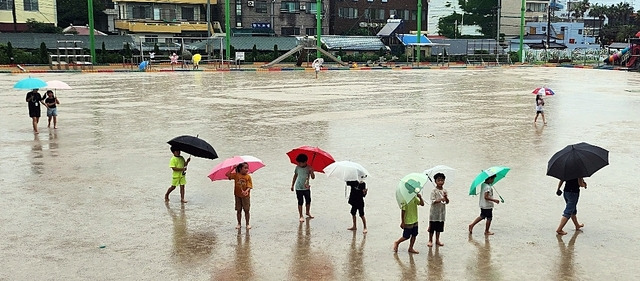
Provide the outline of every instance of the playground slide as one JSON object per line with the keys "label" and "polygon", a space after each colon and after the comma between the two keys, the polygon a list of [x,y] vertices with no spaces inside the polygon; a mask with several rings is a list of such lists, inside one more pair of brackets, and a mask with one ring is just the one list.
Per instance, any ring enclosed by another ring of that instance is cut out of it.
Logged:
{"label": "playground slide", "polygon": [[638,57],[639,55],[640,57],[640,45],[634,45],[631,51],[631,55],[632,55],[627,62],[626,66],[630,68],[635,68],[637,63],[639,62]]}
{"label": "playground slide", "polygon": [[611,64],[612,64],[617,61],[625,54],[630,50],[630,47],[627,47],[620,52],[619,52],[612,55],[607,58],[604,59],[604,63]]}

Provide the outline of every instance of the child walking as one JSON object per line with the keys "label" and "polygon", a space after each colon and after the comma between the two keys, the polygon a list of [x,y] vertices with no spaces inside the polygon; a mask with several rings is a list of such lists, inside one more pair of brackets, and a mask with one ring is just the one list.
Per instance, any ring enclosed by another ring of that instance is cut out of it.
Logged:
{"label": "child walking", "polygon": [[411,200],[408,204],[403,207],[401,211],[401,222],[400,226],[403,230],[402,237],[395,241],[393,245],[393,251],[397,253],[399,244],[405,241],[410,239],[410,242],[408,252],[414,254],[420,253],[414,249],[414,245],[418,234],[418,214],[417,205],[424,206],[424,202],[421,195],[417,193],[417,196]]}
{"label": "child walking", "polygon": [[536,123],[539,115],[543,116],[542,117],[542,120],[544,124],[547,124],[545,118],[544,114],[544,110],[543,108],[545,104],[544,100],[543,100],[541,95],[536,95],[536,115],[534,119],[534,123]]}
{"label": "child walking", "polygon": [[47,96],[44,102],[47,108],[48,124],[48,128],[50,128],[52,119],[54,124],[54,129],[57,129],[57,105],[60,104],[60,103],[57,97],[55,97],[53,91],[49,90],[46,93]]}
{"label": "child walking", "polygon": [[[250,220],[250,190],[253,188],[252,183],[252,177],[248,174],[249,168],[248,163],[244,162],[232,167],[226,174],[227,178],[234,181],[235,209],[237,213],[237,223],[236,230],[241,228],[242,211],[244,211],[246,225],[246,229],[251,229]],[[231,172],[235,170],[235,174]]]}
{"label": "child walking", "polygon": [[488,178],[482,183],[481,187],[481,191],[482,195],[480,196],[479,205],[481,210],[480,214],[469,226],[469,234],[472,234],[472,231],[475,225],[481,221],[481,220],[486,219],[486,223],[484,235],[492,235],[495,233],[489,232],[492,220],[492,212],[494,204],[498,204],[501,202],[498,200],[493,198],[493,190],[492,185],[496,177],[495,175]]}
{"label": "child walking", "polygon": [[302,210],[302,206],[306,201],[306,214],[309,219],[314,218],[310,213],[311,194],[309,180],[311,179],[315,179],[315,175],[313,170],[310,165],[307,164],[308,159],[307,155],[303,154],[299,154],[296,158],[297,163],[292,180],[291,191],[295,190],[298,203],[299,221],[304,222],[305,220],[303,216]]}
{"label": "child walking", "polygon": [[441,246],[445,246],[440,240],[440,233],[444,231],[444,226],[446,210],[446,206],[449,202],[447,191],[443,187],[446,178],[443,173],[438,173],[433,176],[436,186],[431,192],[430,201],[431,201],[430,214],[429,226],[428,230],[429,234],[429,241],[427,245],[429,247],[433,247],[433,237],[435,231],[436,241],[436,245]]}
{"label": "child walking", "polygon": [[172,184],[168,189],[165,195],[165,202],[169,202],[169,195],[179,184],[180,188],[181,203],[185,203],[189,202],[184,199],[185,191],[186,179],[185,177],[188,164],[191,158],[188,158],[185,162],[185,160],[180,154],[180,150],[173,146],[169,149],[171,149],[173,156],[170,161],[170,167],[172,170]]}
{"label": "child walking", "polygon": [[366,183],[358,181],[347,181],[346,184],[351,187],[348,203],[352,206],[350,212],[352,216],[352,220],[353,222],[352,227],[348,228],[348,230],[356,230],[356,210],[358,213],[362,220],[363,226],[363,233],[367,233],[367,228],[365,215],[364,210],[364,198],[367,193]]}

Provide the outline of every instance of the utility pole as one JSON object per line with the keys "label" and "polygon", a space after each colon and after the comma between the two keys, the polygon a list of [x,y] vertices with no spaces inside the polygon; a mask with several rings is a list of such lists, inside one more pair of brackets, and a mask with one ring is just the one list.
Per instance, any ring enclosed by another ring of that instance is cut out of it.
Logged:
{"label": "utility pole", "polygon": [[501,0],[498,0],[497,13],[497,22],[496,33],[497,31],[496,38],[496,42],[499,43],[500,41],[500,33],[501,15]]}
{"label": "utility pole", "polygon": [[417,5],[417,56],[416,54],[417,59],[418,67],[420,66],[421,56],[421,50],[420,46],[421,40],[421,33],[422,13],[422,0],[418,0]]}
{"label": "utility pole", "polygon": [[317,24],[316,31],[316,41],[317,47],[316,54],[316,58],[321,58],[321,54],[320,50],[322,46],[321,40],[322,28],[322,13],[323,9],[321,0],[316,0],[316,26]]}
{"label": "utility pole", "polygon": [[94,64],[95,66],[96,60],[95,41],[94,26],[94,21],[93,4],[93,0],[88,0],[88,11],[89,29],[90,49],[90,53],[93,66]]}
{"label": "utility pole", "polygon": [[[230,34],[231,30],[230,23],[230,6],[229,1],[231,0],[225,0],[225,25],[226,33],[225,37],[226,41],[225,48],[226,57],[229,61],[230,59]],[[224,57],[223,60],[224,62]]]}
{"label": "utility pole", "polygon": [[548,10],[547,17],[548,15],[547,24],[546,40],[545,49],[547,49],[550,45],[550,41],[551,23],[551,7],[552,6],[548,5]]}
{"label": "utility pole", "polygon": [[521,9],[520,30],[519,51],[519,58],[522,64],[523,62],[524,64],[524,51],[523,46],[525,22],[525,16],[526,0],[522,0],[521,3]]}
{"label": "utility pole", "polygon": [[13,23],[14,33],[17,33],[17,20],[16,11],[15,0],[13,0],[12,3],[12,11]]}

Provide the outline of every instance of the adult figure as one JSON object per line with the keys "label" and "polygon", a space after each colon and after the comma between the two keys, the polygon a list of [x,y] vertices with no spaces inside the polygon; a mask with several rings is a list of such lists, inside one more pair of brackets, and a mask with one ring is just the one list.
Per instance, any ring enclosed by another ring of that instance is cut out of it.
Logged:
{"label": "adult figure", "polygon": [[37,127],[39,120],[41,116],[41,109],[40,104],[44,105],[43,98],[38,91],[40,89],[34,89],[26,94],[26,102],[28,103],[29,115],[32,119],[32,124],[34,133],[39,133]]}
{"label": "adult figure", "polygon": [[559,225],[556,231],[558,235],[565,235],[568,233],[563,230],[569,219],[571,219],[575,226],[576,230],[580,230],[585,225],[579,223],[577,217],[577,205],[579,197],[580,187],[587,188],[587,183],[581,178],[577,178],[570,180],[566,181],[560,180],[558,185],[557,194],[558,196],[563,195],[561,188],[564,183],[564,199],[566,203],[566,206],[564,211]]}

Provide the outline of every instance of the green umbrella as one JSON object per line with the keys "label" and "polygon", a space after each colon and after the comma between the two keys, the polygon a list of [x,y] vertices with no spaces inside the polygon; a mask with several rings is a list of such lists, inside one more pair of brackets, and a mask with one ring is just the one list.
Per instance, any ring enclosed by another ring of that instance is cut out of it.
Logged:
{"label": "green umbrella", "polygon": [[505,166],[494,166],[482,171],[479,175],[476,176],[470,187],[469,195],[477,195],[481,191],[477,187],[482,183],[488,178],[495,175],[496,177],[492,185],[496,183],[500,180],[505,177],[510,170],[510,168]]}
{"label": "green umbrella", "polygon": [[401,179],[396,190],[396,199],[399,206],[401,208],[408,204],[412,200],[421,192],[425,184],[429,182],[429,179],[427,175],[420,173],[412,173],[407,175]]}

